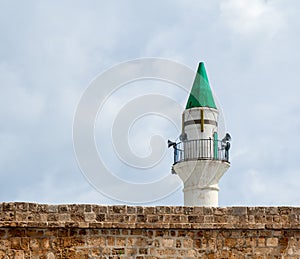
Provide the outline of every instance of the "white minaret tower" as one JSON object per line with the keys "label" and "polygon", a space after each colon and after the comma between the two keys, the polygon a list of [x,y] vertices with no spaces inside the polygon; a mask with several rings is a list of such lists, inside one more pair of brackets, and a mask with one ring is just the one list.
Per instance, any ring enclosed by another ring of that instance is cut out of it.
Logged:
{"label": "white minaret tower", "polygon": [[180,137],[181,142],[177,143],[169,142],[169,146],[173,146],[174,150],[174,163],[172,167],[172,172],[178,175],[184,183],[184,205],[189,206],[199,206],[218,207],[218,190],[219,192],[218,182],[230,165],[229,161],[230,135],[228,134],[220,141],[218,138],[218,117],[219,113],[215,104],[205,69],[204,64],[201,62],[199,66],[186,107],[182,115],[182,133]]}

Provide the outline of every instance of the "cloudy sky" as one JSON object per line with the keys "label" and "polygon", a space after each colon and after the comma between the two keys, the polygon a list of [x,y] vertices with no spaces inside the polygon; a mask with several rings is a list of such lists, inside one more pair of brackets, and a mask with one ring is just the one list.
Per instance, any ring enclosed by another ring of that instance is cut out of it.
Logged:
{"label": "cloudy sky", "polygon": [[[204,61],[212,87],[218,99],[225,117],[226,129],[232,136],[231,167],[220,181],[219,201],[221,206],[242,205],[291,205],[300,206],[300,167],[299,163],[300,115],[299,86],[300,0],[277,0],[145,1],[13,1],[0,0],[0,151],[0,201],[27,201],[47,203],[125,203],[110,199],[93,188],[79,168],[73,147],[72,130],[74,115],[80,98],[92,80],[100,73],[121,62],[144,57],[166,58],[187,65],[196,71],[199,61]],[[169,173],[171,153],[167,150],[163,160],[159,167],[143,175],[134,169],[125,168],[121,161],[115,162],[117,158],[111,145],[109,127],[99,118],[95,127],[100,137],[97,144],[105,162],[115,174],[129,181],[154,181]],[[164,84],[144,82],[137,87],[134,83],[111,97],[104,108],[112,115],[117,116],[118,107],[134,99],[137,91],[139,96],[156,93],[173,97],[183,106],[188,96],[175,87]],[[143,155],[147,155],[150,135],[158,134],[167,138],[173,138],[180,133],[176,128],[161,127],[164,123],[161,117],[152,115],[145,120],[138,120],[128,134],[132,149]],[[171,195],[150,204],[182,204],[182,192],[178,190]]]}

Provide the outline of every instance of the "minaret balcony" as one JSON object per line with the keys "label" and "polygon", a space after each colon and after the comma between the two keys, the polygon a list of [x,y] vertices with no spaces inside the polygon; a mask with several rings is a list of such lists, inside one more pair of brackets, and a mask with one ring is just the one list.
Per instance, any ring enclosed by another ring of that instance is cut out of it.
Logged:
{"label": "minaret balcony", "polygon": [[176,143],[175,142],[173,146],[174,150],[174,164],[185,161],[196,160],[216,160],[230,163],[229,162],[229,153],[230,143],[223,140],[218,140],[209,138],[211,139],[207,139],[187,140],[182,142]]}

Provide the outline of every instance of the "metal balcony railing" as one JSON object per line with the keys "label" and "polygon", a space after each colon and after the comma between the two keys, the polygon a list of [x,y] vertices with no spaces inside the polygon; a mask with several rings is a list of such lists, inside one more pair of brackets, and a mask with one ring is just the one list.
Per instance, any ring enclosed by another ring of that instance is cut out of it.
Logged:
{"label": "metal balcony railing", "polygon": [[229,162],[229,148],[230,146],[228,142],[218,140],[210,139],[200,139],[198,140],[190,140],[177,143],[173,146],[174,148],[174,164],[184,161],[193,160],[217,160]]}

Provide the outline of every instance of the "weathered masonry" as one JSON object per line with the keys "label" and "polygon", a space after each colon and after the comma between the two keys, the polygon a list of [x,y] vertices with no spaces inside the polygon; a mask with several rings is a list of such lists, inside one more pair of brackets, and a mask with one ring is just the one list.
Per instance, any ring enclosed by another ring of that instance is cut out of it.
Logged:
{"label": "weathered masonry", "polygon": [[224,208],[159,206],[155,207],[80,205],[52,205],[15,202],[17,203],[0,203],[0,258],[127,258],[300,258],[300,208],[290,207],[232,207]]}

